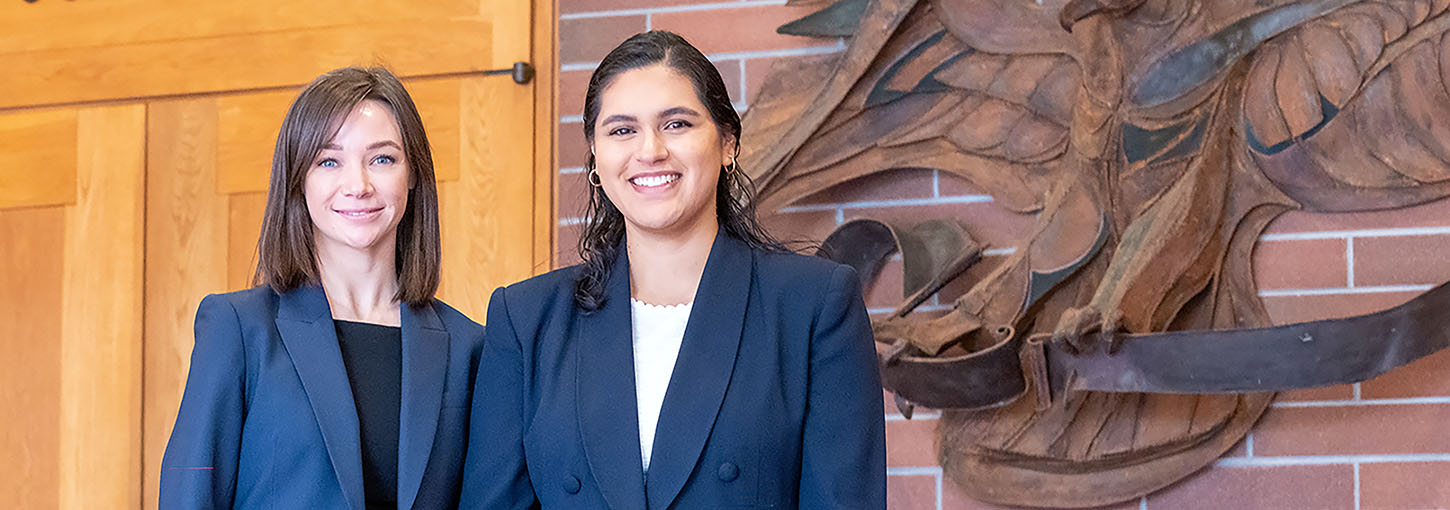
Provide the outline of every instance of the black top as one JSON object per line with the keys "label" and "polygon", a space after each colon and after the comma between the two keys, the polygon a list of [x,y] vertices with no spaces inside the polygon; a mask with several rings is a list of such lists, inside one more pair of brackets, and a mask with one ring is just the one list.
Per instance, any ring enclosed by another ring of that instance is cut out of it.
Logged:
{"label": "black top", "polygon": [[335,320],[341,353],[355,402],[358,418],[364,488],[367,509],[396,509],[401,395],[401,328],[365,323]]}

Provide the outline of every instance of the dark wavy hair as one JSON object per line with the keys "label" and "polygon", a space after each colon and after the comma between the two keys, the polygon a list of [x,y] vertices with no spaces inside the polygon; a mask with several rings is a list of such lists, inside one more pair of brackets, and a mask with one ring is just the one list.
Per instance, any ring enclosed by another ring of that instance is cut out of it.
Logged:
{"label": "dark wavy hair", "polygon": [[[584,135],[592,146],[595,124],[601,108],[599,94],[619,75],[627,71],[658,64],[666,65],[690,81],[699,100],[705,106],[718,130],[734,139],[732,153],[738,155],[742,125],[718,70],[702,53],[677,34],[658,30],[635,34],[606,55],[591,76],[585,99],[583,117]],[[585,217],[585,226],[577,246],[582,262],[581,271],[575,282],[574,299],[578,306],[587,311],[597,310],[605,305],[604,285],[625,234],[625,218],[599,186],[591,186]],[[720,229],[753,248],[771,251],[787,251],[784,245],[770,236],[756,218],[754,186],[750,179],[736,164],[736,168],[722,168],[716,188],[716,214]],[[592,153],[587,156],[586,171],[593,171],[596,163]]]}
{"label": "dark wavy hair", "polygon": [[308,85],[292,103],[282,123],[275,148],[263,221],[258,243],[258,265],[253,277],[254,284],[266,284],[281,294],[305,285],[319,283],[320,275],[316,264],[312,221],[304,197],[304,183],[314,158],[341,127],[341,122],[358,103],[369,99],[378,100],[389,107],[397,120],[413,186],[408,192],[407,205],[397,229],[395,257],[398,285],[394,299],[416,307],[431,302],[439,285],[441,257],[438,202],[431,150],[418,109],[399,79],[386,69],[347,67],[327,72]]}

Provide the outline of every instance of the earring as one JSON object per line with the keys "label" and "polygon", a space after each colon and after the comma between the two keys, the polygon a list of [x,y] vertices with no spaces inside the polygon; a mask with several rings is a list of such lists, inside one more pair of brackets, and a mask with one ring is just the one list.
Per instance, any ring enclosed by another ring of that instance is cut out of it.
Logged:
{"label": "earring", "polygon": [[596,169],[590,169],[588,176],[586,178],[590,185],[594,187],[600,187],[602,183]]}
{"label": "earring", "polygon": [[727,173],[733,177],[739,171],[737,162],[735,156],[732,156],[730,165],[727,168]]}

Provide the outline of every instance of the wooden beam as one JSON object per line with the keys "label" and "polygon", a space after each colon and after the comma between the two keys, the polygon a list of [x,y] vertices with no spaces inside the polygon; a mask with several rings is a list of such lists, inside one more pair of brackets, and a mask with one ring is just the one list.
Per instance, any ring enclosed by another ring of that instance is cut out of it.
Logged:
{"label": "wooden beam", "polygon": [[88,48],[68,48],[19,53],[0,54],[0,68],[25,69],[0,81],[0,109],[217,92],[276,88],[303,85],[322,72],[347,65],[385,65],[401,76],[454,74],[491,68],[492,23],[482,19],[460,19],[409,23],[364,24],[303,30],[234,35],[203,39],[157,41]]}

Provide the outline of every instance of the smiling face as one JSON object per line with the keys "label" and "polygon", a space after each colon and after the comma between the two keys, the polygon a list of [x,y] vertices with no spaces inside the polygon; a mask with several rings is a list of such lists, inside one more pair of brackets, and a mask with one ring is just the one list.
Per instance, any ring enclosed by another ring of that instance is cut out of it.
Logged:
{"label": "smiling face", "polygon": [[600,107],[591,143],[600,187],[625,218],[627,231],[669,235],[686,235],[699,229],[715,229],[716,188],[722,166],[730,163],[733,140],[722,136],[688,79],[665,65],[653,65],[622,72],[600,93]]}
{"label": "smiling face", "polygon": [[395,245],[398,225],[406,209],[410,180],[410,173],[397,120],[389,107],[380,101],[369,99],[361,102],[346,116],[337,132],[314,158],[305,177],[304,196],[313,225],[316,252],[321,256],[349,251],[358,251],[386,257],[391,262]]}

